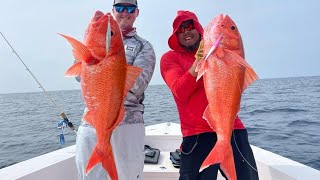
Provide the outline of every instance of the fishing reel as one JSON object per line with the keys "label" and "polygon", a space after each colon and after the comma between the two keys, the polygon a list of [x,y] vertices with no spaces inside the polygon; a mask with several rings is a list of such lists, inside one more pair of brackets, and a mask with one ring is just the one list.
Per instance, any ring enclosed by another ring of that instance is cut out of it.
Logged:
{"label": "fishing reel", "polygon": [[67,126],[68,122],[65,120],[60,120],[57,125],[57,128],[60,129],[61,129],[61,133],[59,137],[60,144],[63,145],[65,144],[64,131],[64,130],[68,125]]}
{"label": "fishing reel", "polygon": [[57,128],[60,129],[61,129],[61,133],[59,139],[61,140],[59,140],[61,145],[64,145],[65,143],[64,133],[64,129],[67,127],[70,127],[77,135],[75,127],[73,125],[69,120],[66,115],[63,112],[60,114],[63,119],[64,120],[60,120],[57,125]]}

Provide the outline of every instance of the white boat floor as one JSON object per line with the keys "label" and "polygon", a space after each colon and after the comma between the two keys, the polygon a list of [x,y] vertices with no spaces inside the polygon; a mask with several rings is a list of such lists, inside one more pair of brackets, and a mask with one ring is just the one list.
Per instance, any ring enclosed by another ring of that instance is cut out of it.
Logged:
{"label": "white boat floor", "polygon": [[[146,129],[145,144],[146,144],[154,148],[160,149],[161,152],[158,164],[145,164],[144,171],[143,180],[175,180],[179,179],[179,169],[174,167],[170,159],[170,152],[172,152],[179,148],[182,141],[182,137],[180,129],[180,124],[172,123],[163,123],[158,125],[147,126]],[[225,179],[218,173],[218,180]]]}
{"label": "white boat floor", "polygon": [[[170,152],[161,152],[158,164],[145,164],[144,167],[144,171],[143,180],[178,180],[179,178],[179,168],[175,168],[172,164],[171,160],[170,159]],[[216,180],[224,180],[224,179],[219,172],[218,177],[218,179]]]}
{"label": "white boat floor", "polygon": [[170,156],[170,152],[161,152],[160,155],[159,159],[158,164],[145,164],[144,167],[144,172],[143,179],[164,179],[162,178],[169,179],[179,179],[179,169],[174,167],[171,162],[169,158]]}
{"label": "white boat floor", "polygon": [[169,158],[170,156],[170,152],[161,152],[160,155],[159,160],[157,164],[153,164],[145,163],[145,164],[144,168],[145,172],[156,172],[160,171],[161,172],[178,172],[179,170],[179,169],[174,167],[171,162]]}

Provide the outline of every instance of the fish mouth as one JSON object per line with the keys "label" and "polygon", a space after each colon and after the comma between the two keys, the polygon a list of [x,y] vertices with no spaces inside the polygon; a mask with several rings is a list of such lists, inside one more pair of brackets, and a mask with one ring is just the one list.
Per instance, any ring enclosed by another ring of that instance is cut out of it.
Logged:
{"label": "fish mouth", "polygon": [[104,14],[104,13],[100,11],[96,11],[92,21],[95,22],[97,22]]}

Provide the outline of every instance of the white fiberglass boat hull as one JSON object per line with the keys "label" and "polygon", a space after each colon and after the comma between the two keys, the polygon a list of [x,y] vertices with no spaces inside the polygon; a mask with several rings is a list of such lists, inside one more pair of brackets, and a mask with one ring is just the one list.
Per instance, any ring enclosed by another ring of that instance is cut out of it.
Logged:
{"label": "white fiberglass boat hull", "polygon": [[[22,180],[77,180],[77,171],[74,158],[75,152],[75,146],[73,145],[53,152],[24,161],[2,169],[0,169],[0,176],[1,180],[11,180],[15,179]],[[179,169],[173,167],[169,158],[169,153],[180,147],[181,139],[180,125],[175,123],[162,123],[146,127],[146,131],[145,144],[149,145],[152,147],[160,149],[161,152],[159,161],[157,165],[145,164],[144,169],[143,180],[177,180],[179,177]],[[309,180],[320,179],[320,171],[284,157],[278,155],[255,146],[252,146],[258,168],[260,180]],[[218,179],[224,179],[219,174]]]}

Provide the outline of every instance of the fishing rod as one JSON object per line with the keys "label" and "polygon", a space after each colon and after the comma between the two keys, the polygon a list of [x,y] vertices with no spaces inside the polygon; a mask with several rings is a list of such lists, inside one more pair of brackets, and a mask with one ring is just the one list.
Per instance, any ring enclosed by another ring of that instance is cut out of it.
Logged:
{"label": "fishing rod", "polygon": [[[0,33],[1,35],[10,47],[11,48],[13,53],[17,56],[20,61],[25,67],[27,71],[31,74],[33,78],[37,83],[43,91],[49,100],[53,103],[56,108],[59,108],[57,104],[55,102],[47,92],[38,80],[31,71],[18,54],[9,42],[5,37],[3,33],[1,31]],[[60,115],[63,119],[63,121],[59,123],[58,128],[64,128],[63,123],[64,123],[72,130],[77,134],[76,130],[74,126],[69,120],[65,113],[62,110],[60,114]],[[64,144],[64,139],[63,132],[60,136],[60,140],[61,144]]]}

